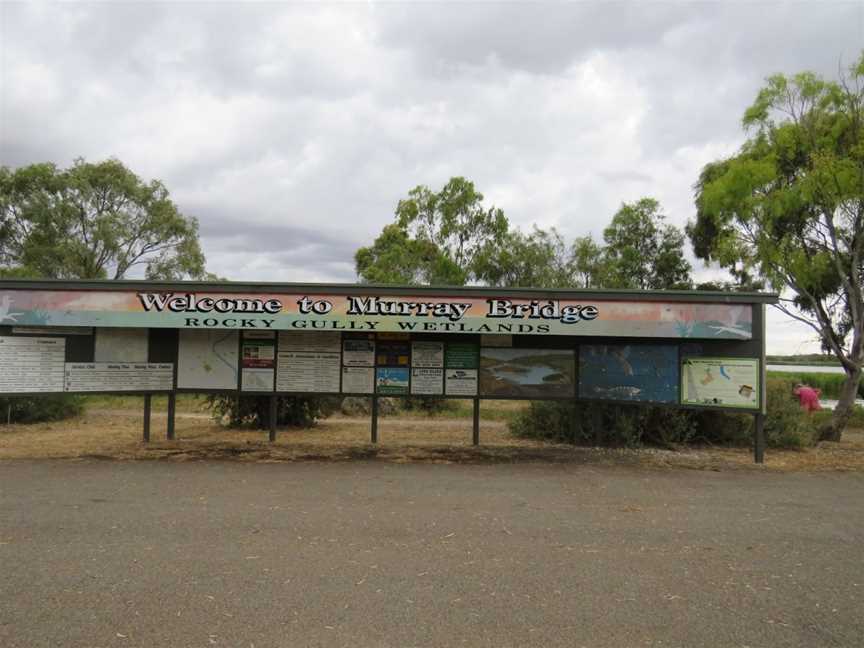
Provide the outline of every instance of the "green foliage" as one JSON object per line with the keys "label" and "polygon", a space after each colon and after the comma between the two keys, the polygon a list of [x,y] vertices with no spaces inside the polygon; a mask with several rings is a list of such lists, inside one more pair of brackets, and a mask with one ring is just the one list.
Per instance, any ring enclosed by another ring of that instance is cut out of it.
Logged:
{"label": "green foliage", "polygon": [[[807,372],[769,372],[769,379],[790,381],[794,384],[799,382],[821,390],[822,398],[840,399],[842,389],[846,380],[846,376],[842,374]],[[864,399],[864,383],[859,384],[858,396]]]}
{"label": "green foliage", "polygon": [[0,267],[19,276],[65,279],[123,278],[133,269],[143,266],[148,279],[205,278],[204,257],[199,245],[197,220],[180,214],[162,183],[156,180],[146,183],[115,158],[92,164],[78,158],[69,169],[59,169],[49,162],[15,169],[0,166]]}
{"label": "green foliage", "polygon": [[13,423],[24,423],[24,424],[62,420],[76,416],[82,413],[85,400],[81,396],[66,394],[31,397],[0,397],[0,424],[6,423],[7,417]]}
{"label": "green foliage", "polygon": [[477,192],[472,182],[460,177],[454,177],[437,193],[424,186],[417,186],[397,205],[395,223],[387,225],[371,247],[360,248],[355,255],[356,272],[363,282],[382,283],[457,285],[484,279],[481,275],[490,258],[500,250],[508,232],[508,221],[500,209],[483,206],[483,195]]}
{"label": "green foliage", "polygon": [[[227,418],[230,426],[237,427],[243,426],[264,429],[269,427],[270,412],[269,405],[270,398],[266,396],[212,394],[207,396],[206,403],[216,419]],[[321,397],[315,398],[279,396],[277,400],[277,425],[311,427],[321,418],[328,416],[338,409],[340,399],[331,397]]]}
{"label": "green foliage", "polygon": [[604,231],[604,258],[603,279],[604,287],[614,288],[663,289],[689,289],[692,283],[690,276],[691,266],[683,257],[684,234],[677,228],[664,223],[665,217],[658,202],[651,198],[643,198],[634,203],[624,203],[614,216],[611,223]]}
{"label": "green foliage", "polygon": [[806,414],[801,408],[798,400],[792,392],[797,380],[785,379],[770,379],[767,384],[767,414],[765,424],[766,441],[769,447],[777,447],[796,448],[810,446],[815,442],[815,428],[813,419]]}
{"label": "green foliage", "polygon": [[[634,447],[647,446],[673,447],[684,444],[705,444],[729,446],[749,446],[753,438],[753,415],[711,410],[681,410],[665,407],[620,404],[578,403],[555,401],[537,401],[517,415],[510,424],[510,430],[515,436],[581,445]],[[796,380],[769,378],[767,385],[767,412],[765,428],[767,446],[777,448],[799,448],[814,444],[818,419],[803,412],[792,393]]]}
{"label": "green foliage", "polygon": [[788,291],[778,307],[790,316],[811,326],[820,336],[824,348],[832,353],[847,370],[847,382],[831,424],[821,431],[823,438],[839,439],[864,367],[864,154],[864,55],[838,82],[825,80],[811,73],[771,76],[743,117],[743,124],[750,136],[736,155],[705,166],[696,185],[697,219],[686,228],[697,256],[709,262],[713,260],[729,270],[743,284],[758,275],[777,291]]}
{"label": "green foliage", "polygon": [[557,442],[573,443],[577,445],[638,447],[645,445],[655,445],[667,447],[691,441],[697,430],[687,412],[669,408],[622,404],[578,403],[555,401],[535,401],[511,420],[510,429],[516,437],[535,438]]}

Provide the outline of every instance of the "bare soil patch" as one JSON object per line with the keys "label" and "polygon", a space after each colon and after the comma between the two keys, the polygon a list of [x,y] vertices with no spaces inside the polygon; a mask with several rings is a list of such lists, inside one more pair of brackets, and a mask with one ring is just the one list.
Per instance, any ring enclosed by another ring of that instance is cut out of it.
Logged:
{"label": "bare soil patch", "polygon": [[165,415],[153,414],[150,444],[142,443],[142,418],[140,413],[121,410],[98,410],[61,423],[0,426],[0,459],[55,459],[98,458],[122,460],[167,459],[180,461],[214,459],[268,462],[312,460],[333,461],[372,459],[399,462],[472,463],[559,462],[711,470],[816,471],[864,471],[864,430],[847,430],[843,442],[799,450],[768,450],[764,466],[754,465],[750,448],[687,447],[676,450],[650,448],[636,449],[574,447],[512,437],[504,421],[481,421],[481,446],[471,446],[471,419],[382,418],[379,422],[379,444],[370,444],[370,419],[334,416],[309,429],[279,429],[276,443],[268,443],[266,431],[228,429],[197,412],[179,413],[176,420],[176,441],[165,440]]}

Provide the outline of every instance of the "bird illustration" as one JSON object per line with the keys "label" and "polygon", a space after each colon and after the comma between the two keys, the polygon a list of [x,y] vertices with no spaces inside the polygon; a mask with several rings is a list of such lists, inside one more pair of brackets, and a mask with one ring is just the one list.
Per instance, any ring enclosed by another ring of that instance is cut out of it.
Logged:
{"label": "bird illustration", "polygon": [[726,325],[709,325],[709,327],[715,331],[715,336],[724,333],[730,334],[744,338],[750,338],[752,334],[752,329],[743,327],[747,324],[741,321],[743,314],[743,309],[739,307],[730,308],[730,314],[724,323]]}
{"label": "bird illustration", "polygon": [[8,320],[12,322],[17,322],[17,317],[24,314],[20,312],[10,313],[10,309],[13,302],[12,298],[8,295],[4,295],[2,299],[0,299],[0,323]]}

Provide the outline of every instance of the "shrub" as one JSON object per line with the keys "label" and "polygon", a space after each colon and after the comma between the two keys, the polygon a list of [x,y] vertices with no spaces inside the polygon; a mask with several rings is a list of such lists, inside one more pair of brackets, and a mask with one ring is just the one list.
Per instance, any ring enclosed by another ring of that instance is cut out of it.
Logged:
{"label": "shrub", "polygon": [[[233,427],[248,426],[259,428],[268,428],[270,416],[270,396],[239,396],[219,394],[212,394],[207,397],[206,403],[216,419],[228,418],[229,425]],[[279,396],[277,400],[277,425],[311,427],[318,419],[327,417],[339,408],[341,399],[327,396],[313,398],[301,397]]]}
{"label": "shrub", "polygon": [[767,382],[767,414],[765,422],[766,443],[770,447],[777,447],[798,448],[813,445],[815,438],[815,420],[802,410],[798,400],[793,394],[793,389],[798,380],[794,378],[780,378],[770,377]]}
{"label": "shrub", "polygon": [[4,423],[8,420],[13,423],[31,423],[62,420],[81,414],[84,407],[84,400],[82,396],[67,394],[60,394],[32,397],[6,397],[0,398],[0,423]]}
{"label": "shrub", "polygon": [[[634,447],[644,445],[668,447],[695,442],[731,446],[747,446],[753,443],[753,414],[708,410],[678,410],[673,408],[627,404],[578,403],[558,401],[533,401],[528,408],[518,413],[509,426],[515,436],[581,445]],[[802,412],[792,393],[796,378],[771,378],[767,382],[767,414],[765,422],[766,444],[775,448],[799,448],[814,444],[816,419]]]}
{"label": "shrub", "polygon": [[687,412],[668,408],[622,404],[579,403],[552,401],[533,401],[528,408],[518,413],[510,423],[510,430],[516,436],[574,443],[578,445],[594,445],[635,447],[646,444],[666,446],[690,442],[695,432],[695,428]]}

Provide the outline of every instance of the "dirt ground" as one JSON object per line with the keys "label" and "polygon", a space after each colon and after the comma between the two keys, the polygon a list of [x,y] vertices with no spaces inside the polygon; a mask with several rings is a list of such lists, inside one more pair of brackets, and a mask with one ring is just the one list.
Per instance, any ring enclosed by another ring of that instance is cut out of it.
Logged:
{"label": "dirt ground", "polygon": [[847,430],[842,442],[803,450],[768,450],[764,466],[753,465],[752,452],[746,448],[687,447],[676,450],[587,448],[521,439],[510,436],[505,421],[481,420],[480,447],[471,446],[471,419],[382,418],[379,422],[379,444],[370,444],[370,419],[333,416],[311,429],[279,429],[276,443],[268,443],[266,431],[238,430],[222,427],[204,414],[192,412],[177,413],[175,441],[165,440],[165,415],[153,414],[150,444],[142,443],[142,415],[134,410],[89,410],[85,415],[64,422],[27,425],[0,425],[0,459],[64,458],[147,459],[195,460],[202,459],[224,459],[265,462],[270,461],[375,459],[396,462],[469,463],[542,462],[644,465],[648,467],[676,467],[709,470],[829,471],[864,471],[864,430]]}

